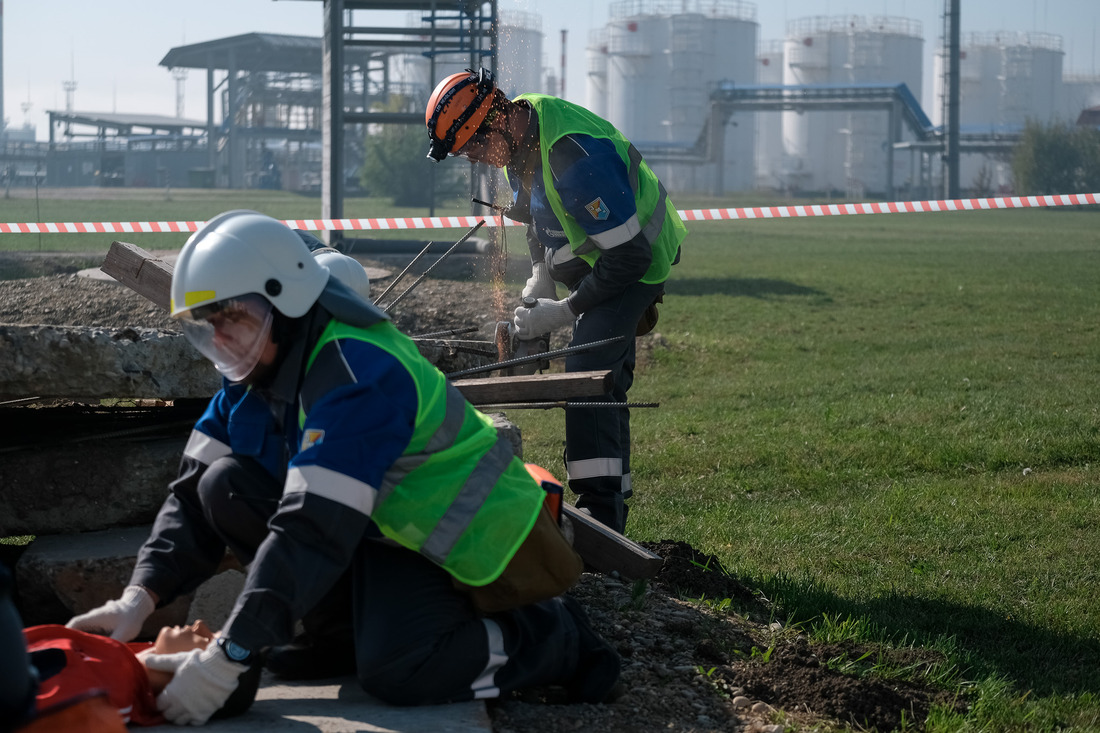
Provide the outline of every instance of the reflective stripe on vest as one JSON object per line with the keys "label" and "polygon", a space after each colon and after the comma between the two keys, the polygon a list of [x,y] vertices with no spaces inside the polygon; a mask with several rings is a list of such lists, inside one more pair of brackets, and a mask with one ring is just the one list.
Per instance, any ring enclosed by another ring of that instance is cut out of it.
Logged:
{"label": "reflective stripe on vest", "polygon": [[[543,501],[543,492],[512,453],[510,441],[499,435],[489,418],[476,410],[438,370],[421,356],[415,344],[387,321],[364,329],[332,320],[320,338],[309,359],[300,398],[299,426],[303,428],[310,408],[328,391],[321,378],[332,387],[356,381],[338,340],[353,339],[369,343],[394,357],[407,371],[417,391],[417,413],[412,437],[402,456],[386,471],[373,502],[364,496],[359,507],[373,503],[372,518],[383,534],[405,547],[418,552],[467,585],[483,585],[496,580],[534,524]],[[353,506],[352,498],[340,494],[346,505]]]}

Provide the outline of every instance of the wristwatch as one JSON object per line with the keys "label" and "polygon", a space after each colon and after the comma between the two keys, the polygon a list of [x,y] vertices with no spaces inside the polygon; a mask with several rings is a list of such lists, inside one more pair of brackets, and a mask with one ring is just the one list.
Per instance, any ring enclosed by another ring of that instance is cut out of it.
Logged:
{"label": "wristwatch", "polygon": [[256,653],[234,642],[226,637],[218,637],[216,642],[225,654],[228,659],[237,663],[250,666],[255,660],[257,656]]}

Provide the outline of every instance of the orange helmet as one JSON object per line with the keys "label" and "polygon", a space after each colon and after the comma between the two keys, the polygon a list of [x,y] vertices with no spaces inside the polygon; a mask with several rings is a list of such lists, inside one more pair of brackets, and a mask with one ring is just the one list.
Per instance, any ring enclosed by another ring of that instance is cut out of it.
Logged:
{"label": "orange helmet", "polygon": [[427,157],[436,162],[443,160],[447,154],[460,150],[470,139],[485,119],[492,105],[496,90],[492,73],[482,67],[477,73],[470,69],[465,72],[450,75],[438,84],[427,103],[425,118],[430,144]]}

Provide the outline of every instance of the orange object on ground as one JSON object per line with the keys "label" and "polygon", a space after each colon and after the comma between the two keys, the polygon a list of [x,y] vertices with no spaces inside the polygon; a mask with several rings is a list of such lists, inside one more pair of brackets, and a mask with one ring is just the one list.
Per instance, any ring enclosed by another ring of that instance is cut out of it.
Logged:
{"label": "orange object on ground", "polygon": [[68,700],[54,707],[38,712],[39,716],[24,726],[17,729],[17,733],[73,733],[77,731],[81,733],[128,733],[128,729],[117,709],[103,692],[86,694],[80,699]]}
{"label": "orange object on ground", "polygon": [[544,503],[549,510],[555,522],[560,526],[561,522],[561,507],[563,499],[563,485],[547,470],[536,464],[528,463],[525,466],[534,479],[540,484],[546,493]]}
{"label": "orange object on ground", "polygon": [[[135,655],[153,645],[146,643],[124,643],[106,637],[83,632],[60,625],[41,625],[23,629],[31,659],[41,676],[36,707],[43,723],[49,716],[45,713],[93,693],[104,693],[110,704],[123,722],[141,725],[159,725],[166,721],[157,709],[147,671]],[[46,728],[42,730],[97,731],[101,729],[75,726],[70,728]]]}

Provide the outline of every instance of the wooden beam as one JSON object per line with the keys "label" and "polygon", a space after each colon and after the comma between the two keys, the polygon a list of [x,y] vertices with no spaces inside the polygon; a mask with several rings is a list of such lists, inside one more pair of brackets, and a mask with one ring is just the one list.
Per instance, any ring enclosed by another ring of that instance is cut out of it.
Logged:
{"label": "wooden beam", "polygon": [[581,556],[587,565],[603,573],[617,572],[622,576],[633,580],[653,578],[659,571],[663,563],[663,558],[602,524],[584,512],[569,504],[562,504],[563,515],[573,524],[573,547]]}
{"label": "wooden beam", "polygon": [[524,375],[478,379],[457,380],[452,382],[472,404],[500,404],[566,400],[584,397],[594,397],[605,394],[612,388],[613,379],[610,370],[582,372]]}
{"label": "wooden beam", "polygon": [[100,269],[104,272],[164,309],[169,310],[171,281],[173,268],[170,264],[135,245],[114,240]]}

